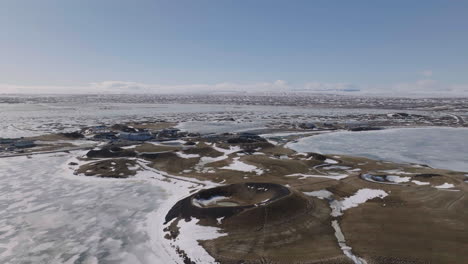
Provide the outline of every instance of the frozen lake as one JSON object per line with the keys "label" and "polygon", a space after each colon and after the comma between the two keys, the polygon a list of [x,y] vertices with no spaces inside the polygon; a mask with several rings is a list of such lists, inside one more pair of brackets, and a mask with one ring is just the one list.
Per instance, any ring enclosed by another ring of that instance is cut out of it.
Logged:
{"label": "frozen lake", "polygon": [[441,128],[431,127],[429,128],[414,128],[390,129],[377,131],[355,132],[340,132],[324,134],[308,137],[301,139],[296,143],[291,143],[287,146],[299,152],[315,152],[325,154],[341,154],[361,156],[374,159],[385,160],[404,163],[415,163],[426,164],[432,167],[446,169],[462,171],[468,172],[468,129],[462,128]]}
{"label": "frozen lake", "polygon": [[[134,103],[99,103],[72,102],[68,103],[28,103],[10,104],[0,103],[0,137],[25,137],[67,131],[74,131],[85,126],[140,121],[168,120],[176,122],[185,122],[180,124],[180,128],[202,133],[220,133],[263,128],[267,122],[282,120],[295,121],[290,116],[327,116],[332,117],[349,115],[382,114],[397,112],[396,110],[323,108],[312,108],[285,106],[272,106],[197,104],[156,104]],[[405,111],[409,113],[430,114],[434,113],[419,111]],[[221,121],[234,116],[236,122]]]}
{"label": "frozen lake", "polygon": [[37,155],[31,158],[24,157],[0,158],[0,263],[133,263],[137,264],[156,263],[165,257],[163,250],[157,250],[160,246],[154,245],[149,218],[151,214],[156,211],[167,198],[168,194],[164,189],[143,179],[132,179],[118,180],[91,178],[72,175],[65,165],[75,154]]}

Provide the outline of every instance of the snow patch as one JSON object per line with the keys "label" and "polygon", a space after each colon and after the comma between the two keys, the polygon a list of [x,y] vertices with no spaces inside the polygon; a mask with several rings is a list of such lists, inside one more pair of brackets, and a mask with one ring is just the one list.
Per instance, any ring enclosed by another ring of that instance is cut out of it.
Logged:
{"label": "snow patch", "polygon": [[206,240],[211,240],[217,238],[228,235],[226,234],[220,233],[220,229],[216,227],[205,226],[197,225],[198,220],[193,218],[187,222],[183,220],[179,220],[178,224],[180,232],[174,244],[184,251],[190,258],[190,259],[196,263],[203,263],[212,264],[217,263],[213,257],[208,254],[205,250],[199,243],[199,241]]}
{"label": "snow patch", "polygon": [[309,192],[302,192],[306,195],[319,198],[320,199],[331,199],[333,195],[334,194],[329,191],[324,189],[325,190],[321,190]]}
{"label": "snow patch", "polygon": [[455,187],[453,184],[445,183],[444,184],[436,186],[435,187],[435,188],[440,189],[447,189]]}
{"label": "snow patch", "polygon": [[230,165],[220,168],[222,169],[233,170],[245,172],[254,172],[258,175],[260,175],[264,173],[264,171],[260,169],[255,166],[248,164],[245,163],[239,160],[241,158],[237,157],[236,157]]}
{"label": "snow patch", "polygon": [[428,185],[431,183],[427,182],[424,182],[416,180],[414,180],[410,181],[418,185]]}
{"label": "snow patch", "polygon": [[201,156],[198,154],[186,154],[182,152],[178,151],[180,152],[176,152],[176,155],[181,158],[188,159],[193,158],[197,158]]}
{"label": "snow patch", "polygon": [[338,222],[337,220],[333,220],[332,223],[332,227],[334,228],[335,232],[335,236],[337,239],[339,245],[344,254],[349,258],[356,264],[367,264],[367,262],[363,259],[358,257],[351,252],[352,248],[346,244],[345,238],[342,232]]}
{"label": "snow patch", "polygon": [[358,190],[355,194],[340,201],[335,200],[330,203],[332,210],[331,215],[335,217],[342,215],[343,211],[357,206],[369,200],[376,198],[380,198],[382,199],[389,195],[385,191],[377,189],[370,189],[366,188]]}
{"label": "snow patch", "polygon": [[294,173],[296,174],[290,174],[285,176],[288,177],[301,177],[298,179],[315,178],[325,178],[339,180],[343,179],[349,176],[350,175],[344,174],[339,174],[321,175],[306,174],[298,173]]}
{"label": "snow patch", "polygon": [[409,182],[411,179],[411,177],[403,177],[392,175],[387,175],[386,177],[387,181],[393,182],[396,183],[400,183]]}
{"label": "snow patch", "polygon": [[381,170],[380,172],[386,173],[389,174],[393,174],[400,175],[404,174],[409,175],[414,174],[412,173],[406,172],[399,169],[394,169],[392,170]]}
{"label": "snow patch", "polygon": [[215,144],[211,147],[214,149],[219,152],[224,153],[224,155],[228,155],[242,150],[241,149],[239,146],[230,146],[230,148],[229,149],[219,148],[221,147],[216,147],[216,144]]}
{"label": "snow patch", "polygon": [[193,199],[192,202],[195,205],[199,207],[204,207],[209,206],[215,204],[219,201],[225,200],[230,198],[229,197],[221,196],[214,196],[207,199]]}

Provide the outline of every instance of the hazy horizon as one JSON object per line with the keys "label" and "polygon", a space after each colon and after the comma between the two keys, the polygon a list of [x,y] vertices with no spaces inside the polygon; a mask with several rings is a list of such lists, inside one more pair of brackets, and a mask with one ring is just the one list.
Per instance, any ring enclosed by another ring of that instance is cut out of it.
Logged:
{"label": "hazy horizon", "polygon": [[326,93],[395,96],[468,96],[468,34],[468,2],[424,1],[393,1],[389,2],[357,1],[348,2],[336,1],[144,1],[61,1],[51,0],[37,1],[8,0],[0,2],[0,67],[0,94],[8,94],[151,93]]}

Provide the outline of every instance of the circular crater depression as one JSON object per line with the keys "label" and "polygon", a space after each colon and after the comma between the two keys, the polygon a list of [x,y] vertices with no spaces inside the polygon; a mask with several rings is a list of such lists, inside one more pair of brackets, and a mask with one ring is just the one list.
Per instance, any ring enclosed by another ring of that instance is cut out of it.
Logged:
{"label": "circular crater depression", "polygon": [[[206,240],[199,242],[212,257],[221,263],[238,263],[242,260],[246,263],[259,263],[260,258],[272,263],[309,263],[313,260],[333,259],[332,261],[322,263],[349,263],[345,261],[337,261],[337,258],[345,258],[337,244],[333,229],[330,223],[330,210],[327,202],[305,196],[302,192],[278,184],[249,182],[228,185],[202,190],[181,200],[174,205],[166,216],[166,223],[176,219],[173,223],[178,224],[180,220],[198,219],[197,224],[205,226],[215,226],[222,229],[225,235],[212,240]],[[320,245],[319,250],[316,245]]]}
{"label": "circular crater depression", "polygon": [[286,187],[278,184],[270,183],[258,183],[253,182],[249,183],[244,183],[234,184],[203,190],[181,200],[173,206],[166,216],[166,223],[177,217],[188,218],[192,217],[201,218],[209,218],[228,217],[250,208],[253,208],[269,204],[280,199],[291,195],[291,191]]}

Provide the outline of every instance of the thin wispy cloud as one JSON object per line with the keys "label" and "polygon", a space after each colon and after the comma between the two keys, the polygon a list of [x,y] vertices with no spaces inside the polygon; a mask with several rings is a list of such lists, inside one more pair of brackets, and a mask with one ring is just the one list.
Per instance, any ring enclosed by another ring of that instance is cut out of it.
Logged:
{"label": "thin wispy cloud", "polygon": [[423,70],[425,71],[421,71],[420,74],[421,75],[425,77],[432,77],[433,73],[433,71],[431,70]]}

